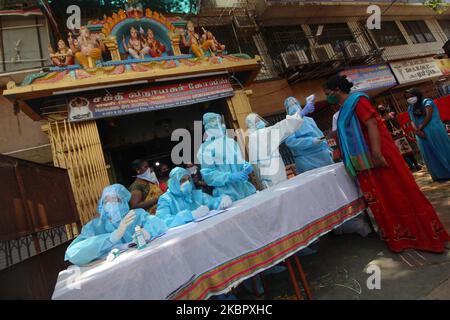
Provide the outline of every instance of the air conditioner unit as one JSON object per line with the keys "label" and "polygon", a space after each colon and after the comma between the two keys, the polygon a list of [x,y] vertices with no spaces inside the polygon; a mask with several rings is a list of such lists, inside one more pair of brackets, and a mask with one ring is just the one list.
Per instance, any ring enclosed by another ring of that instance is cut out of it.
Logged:
{"label": "air conditioner unit", "polygon": [[336,59],[335,54],[333,48],[330,44],[326,44],[324,45],[317,46],[312,49],[312,52],[316,62],[322,62]]}
{"label": "air conditioner unit", "polygon": [[291,51],[286,51],[280,54],[281,58],[281,59],[286,70],[287,69],[297,66],[300,64],[301,64],[299,57],[298,53],[297,55],[297,50],[289,50]]}
{"label": "air conditioner unit", "polygon": [[359,57],[363,56],[363,51],[360,45],[356,43],[348,43],[350,44],[346,44],[345,50],[347,55],[352,58]]}

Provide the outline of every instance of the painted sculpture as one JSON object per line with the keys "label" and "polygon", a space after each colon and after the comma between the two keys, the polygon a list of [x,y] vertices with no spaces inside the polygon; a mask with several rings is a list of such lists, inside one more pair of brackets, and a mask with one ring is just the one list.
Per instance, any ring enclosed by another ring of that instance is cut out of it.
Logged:
{"label": "painted sculpture", "polygon": [[[69,32],[68,45],[62,40],[58,41],[56,50],[49,46],[50,58],[54,66],[65,67],[76,63],[84,68],[92,69],[97,66],[97,61],[101,60],[104,52],[104,60],[120,61],[124,59],[139,60],[174,55],[182,55],[179,46],[180,41],[197,57],[214,56],[222,53],[226,46],[218,42],[213,33],[202,28],[203,32],[201,38],[195,31],[195,27],[193,21],[187,21],[184,28],[182,19],[167,18],[163,15],[149,9],[144,9],[137,3],[133,2],[127,6],[125,10],[120,10],[109,16],[104,15],[103,19],[91,20],[88,25],[81,27],[76,37]],[[107,57],[106,53],[110,54],[111,58]],[[172,24],[176,21],[177,27]]]}
{"label": "painted sculpture", "polygon": [[60,39],[57,44],[57,49],[56,53],[55,51],[49,43],[48,49],[50,57],[51,60],[54,66],[61,67],[69,66],[74,64],[74,56],[72,50],[65,45],[67,44],[63,41],[65,40]]}
{"label": "painted sculpture", "polygon": [[146,34],[146,37],[143,37],[143,42],[145,46],[144,49],[144,53],[149,55],[152,57],[160,57],[166,50],[165,45],[156,40],[153,32],[149,27]]}
{"label": "painted sculpture", "polygon": [[211,32],[207,31],[203,28],[203,34],[201,39],[195,31],[195,27],[192,21],[188,21],[186,24],[186,28],[185,32],[181,34],[182,41],[185,46],[190,48],[190,52],[194,54],[197,57],[204,57],[205,51],[209,51],[212,56],[225,50],[225,46],[219,43]]}
{"label": "painted sculpture", "polygon": [[[145,54],[144,50],[144,46],[138,31],[136,28],[132,27],[130,29],[130,37],[128,41],[128,43],[126,43],[125,36],[123,36],[122,40],[122,44],[125,50],[129,53],[132,58],[137,59],[143,59]],[[143,29],[142,32],[143,34]]]}
{"label": "painted sculpture", "polygon": [[95,62],[101,59],[102,55],[102,49],[103,45],[101,41],[96,36],[92,35],[89,30],[85,25],[80,28],[80,36],[76,39],[71,38],[73,37],[69,33],[69,44],[72,51],[75,55],[77,62],[81,65],[86,68],[91,68],[95,67]]}
{"label": "painted sculpture", "polygon": [[219,43],[216,39],[212,32],[208,31],[203,28],[202,28],[204,32],[202,36],[202,40],[201,40],[203,49],[204,48],[208,48],[212,54],[210,55],[214,55],[218,53],[222,53],[225,49],[225,45]]}

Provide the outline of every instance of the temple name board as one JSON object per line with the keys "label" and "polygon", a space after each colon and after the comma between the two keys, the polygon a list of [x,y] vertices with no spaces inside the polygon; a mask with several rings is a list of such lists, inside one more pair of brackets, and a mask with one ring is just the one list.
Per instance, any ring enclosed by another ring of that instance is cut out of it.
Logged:
{"label": "temple name board", "polygon": [[91,94],[80,96],[76,96],[69,99],[68,106],[69,121],[73,122],[90,120],[95,119],[120,116],[136,113],[145,112],[193,104],[233,96],[234,92],[228,77],[224,76],[175,83],[167,85],[151,86],[135,90],[110,91],[103,95],[95,94]]}

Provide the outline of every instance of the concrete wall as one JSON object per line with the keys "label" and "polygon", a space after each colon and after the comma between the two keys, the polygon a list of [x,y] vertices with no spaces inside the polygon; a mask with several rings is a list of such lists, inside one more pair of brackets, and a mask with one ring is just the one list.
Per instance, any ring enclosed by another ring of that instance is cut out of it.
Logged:
{"label": "concrete wall", "polygon": [[289,85],[286,79],[277,80],[254,83],[249,88],[254,92],[250,97],[250,101],[253,113],[255,112],[264,117],[285,112],[284,101],[288,96],[295,96],[304,106],[306,97],[312,94],[316,94],[316,101],[323,101],[327,99],[322,89],[326,80],[325,78],[313,80],[300,82],[296,84]]}
{"label": "concrete wall", "polygon": [[41,130],[42,122],[36,122],[32,120],[22,112],[15,115],[13,106],[7,99],[0,95],[0,153],[23,159],[40,163],[45,163],[52,162],[51,150],[48,137]]}
{"label": "concrete wall", "polygon": [[425,22],[435,38],[436,38],[436,42],[413,44],[407,32],[400,21],[396,20],[397,25],[402,33],[407,42],[407,45],[402,45],[385,47],[385,51],[383,53],[383,58],[388,61],[395,60],[411,58],[415,58],[420,56],[435,55],[444,52],[442,48],[444,46],[446,37],[442,29],[436,19],[431,19],[429,20],[425,20]]}
{"label": "concrete wall", "polygon": [[250,96],[250,100],[252,111],[257,113],[262,116],[267,116],[283,112],[285,112],[284,105],[284,101],[288,96],[292,96],[293,92],[286,79],[277,80],[254,83],[249,87],[254,93]]}

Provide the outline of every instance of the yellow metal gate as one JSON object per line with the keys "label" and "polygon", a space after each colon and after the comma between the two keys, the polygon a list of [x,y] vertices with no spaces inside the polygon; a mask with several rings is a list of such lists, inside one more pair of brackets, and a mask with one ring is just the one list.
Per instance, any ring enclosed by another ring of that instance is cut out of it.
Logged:
{"label": "yellow metal gate", "polygon": [[49,120],[47,129],[52,149],[54,165],[68,170],[69,175],[78,211],[80,215],[81,221],[84,224],[91,220],[96,214],[96,209],[99,198],[104,187],[110,184],[103,152],[96,122],[94,121],[71,123],[67,120],[63,120],[53,121]]}

